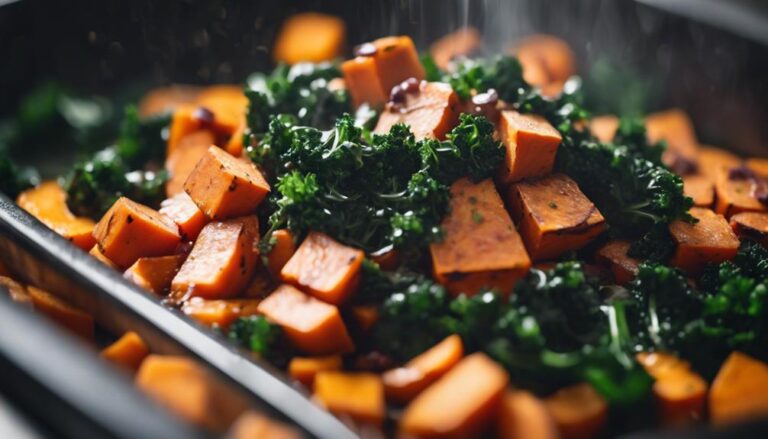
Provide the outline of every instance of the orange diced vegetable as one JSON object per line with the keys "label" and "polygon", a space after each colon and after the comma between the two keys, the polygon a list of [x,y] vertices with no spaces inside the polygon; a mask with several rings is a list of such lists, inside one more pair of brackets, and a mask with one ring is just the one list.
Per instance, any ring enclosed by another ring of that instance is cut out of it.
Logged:
{"label": "orange diced vegetable", "polygon": [[508,391],[503,400],[498,420],[497,434],[500,439],[558,439],[559,435],[553,420],[542,400],[527,391],[516,391]]}
{"label": "orange diced vegetable", "polygon": [[181,241],[176,224],[168,218],[153,209],[135,202],[125,197],[120,197],[96,225],[93,234],[102,253],[110,260],[121,267],[128,267],[141,257],[171,255]]}
{"label": "orange diced vegetable", "polygon": [[243,120],[232,135],[226,144],[224,149],[231,155],[235,157],[239,157],[243,156],[244,151],[245,147],[244,141],[245,133],[247,128],[247,124],[245,120]]}
{"label": "orange diced vegetable", "polygon": [[382,87],[385,92],[388,96],[392,88],[404,80],[412,77],[421,80],[425,78],[425,71],[420,61],[414,44],[412,40],[409,36],[393,36],[376,39],[372,44],[376,47],[376,52],[374,56]]}
{"label": "orange diced vegetable", "polygon": [[691,120],[685,112],[679,109],[671,109],[665,111],[654,113],[647,116],[645,120],[646,124],[647,137],[652,144],[662,140],[667,142],[668,148],[665,152],[663,158],[664,163],[674,169],[677,168],[676,161],[683,160],[696,163],[698,151],[698,143]]}
{"label": "orange diced vegetable", "polygon": [[321,371],[315,376],[314,393],[314,398],[332,412],[338,415],[346,415],[360,422],[368,423],[379,426],[383,423],[386,409],[383,386],[381,380],[377,375],[369,373],[347,373],[332,371]]}
{"label": "orange diced vegetable", "polygon": [[494,419],[500,409],[508,382],[508,376],[504,369],[482,353],[475,353],[463,359],[441,378],[416,397],[406,408],[400,421],[400,430],[402,434],[418,437],[476,437],[489,422]]}
{"label": "orange diced vegetable", "polygon": [[679,426],[693,423],[702,420],[704,416],[708,386],[705,380],[691,369],[689,364],[672,354],[664,353],[642,353],[637,355],[638,361],[655,380],[653,387],[653,392],[656,400],[660,419],[665,426]]}
{"label": "orange diced vegetable", "polygon": [[314,355],[328,355],[349,352],[353,350],[353,345],[337,307],[323,302],[303,293],[292,286],[284,284],[279,287],[259,304],[258,311],[282,327],[286,335],[293,345],[303,352]]}
{"label": "orange diced vegetable", "polygon": [[228,137],[234,134],[240,125],[244,123],[249,101],[245,96],[243,86],[239,85],[213,85],[203,89],[198,96],[196,103],[199,106],[207,109],[213,113],[213,127],[216,132]]}
{"label": "orange diced vegetable", "polygon": [[184,255],[169,255],[171,256],[149,257],[139,258],[135,263],[124,272],[124,277],[139,286],[147,290],[156,294],[164,294],[169,290],[172,281],[185,259]]}
{"label": "orange diced vegetable", "polygon": [[243,292],[241,297],[248,298],[255,298],[260,299],[264,297],[274,290],[275,284],[271,276],[266,267],[262,264],[257,264],[253,277]]}
{"label": "orange diced vegetable", "polygon": [[259,229],[258,218],[250,216],[219,222],[211,222],[203,228],[189,255],[173,279],[171,286],[172,292],[180,297],[201,297],[209,299],[218,299],[236,296],[246,287],[258,262],[258,249]]}
{"label": "orange diced vegetable", "polygon": [[598,116],[591,119],[589,123],[589,128],[592,134],[601,142],[608,143],[612,142],[619,127],[619,119],[613,115],[606,115],[602,116]]}
{"label": "orange diced vegetable", "polygon": [[230,429],[226,437],[230,439],[299,439],[303,438],[299,431],[290,426],[268,418],[262,414],[252,411],[247,411],[237,418],[237,419]]}
{"label": "orange diced vegetable", "polygon": [[751,178],[735,178],[731,176],[731,168],[721,167],[717,172],[715,180],[715,197],[716,201],[714,210],[718,213],[723,215],[727,218],[734,214],[742,212],[759,211],[767,211],[768,207],[760,202],[756,197],[756,193],[761,185],[768,184],[763,181],[757,181]]}
{"label": "orange diced vegetable", "polygon": [[184,189],[208,218],[218,220],[252,214],[270,190],[269,185],[256,167],[252,164],[232,156],[222,149],[211,146],[197,164],[185,182]]}
{"label": "orange diced vegetable", "polygon": [[18,205],[60,235],[87,252],[95,243],[92,234],[95,222],[87,218],[76,217],[69,209],[66,202],[66,193],[56,181],[47,181],[34,188],[22,192],[17,199]]}
{"label": "orange diced vegetable", "polygon": [[552,35],[539,34],[529,36],[517,44],[514,50],[523,67],[526,80],[530,78],[526,73],[526,69],[541,68],[545,73],[546,82],[542,83],[538,81],[529,82],[534,85],[541,86],[552,83],[563,82],[575,73],[575,57],[569,45],[563,40]]}
{"label": "orange diced vegetable", "polygon": [[342,20],[334,16],[311,12],[292,15],[285,21],[276,39],[273,52],[275,61],[293,64],[304,61],[309,62],[317,62],[328,61],[341,56],[345,41],[346,27]]}
{"label": "orange diced vegetable", "polygon": [[159,212],[175,222],[178,227],[182,241],[195,241],[202,229],[208,221],[207,217],[196,205],[186,192],[181,191],[177,194],[163,201]]}
{"label": "orange diced vegetable", "polygon": [[314,296],[326,302],[337,305],[346,301],[358,286],[361,266],[364,256],[363,251],[341,244],[324,234],[317,232],[310,232],[293,255],[284,266],[281,271],[281,277],[283,281],[305,289]]}
{"label": "orange diced vegetable", "polygon": [[95,332],[94,320],[90,315],[76,308],[50,293],[30,285],[27,289],[34,309],[45,315],[57,324],[88,341],[93,341]]}
{"label": "orange diced vegetable", "polygon": [[764,212],[760,213],[754,212],[743,212],[731,216],[730,220],[730,224],[734,231],[740,239],[752,239],[763,245],[764,247],[768,247],[768,213]]}
{"label": "orange diced vegetable", "polygon": [[674,240],[677,244],[677,248],[672,260],[672,264],[690,273],[697,273],[707,264],[716,264],[733,258],[738,251],[739,241],[735,234],[724,217],[708,209],[695,207],[688,212],[693,216],[698,219],[698,223],[690,223],[683,220],[676,220],[668,226]]}
{"label": "orange diced vegetable", "polygon": [[100,262],[111,268],[116,269],[120,268],[116,264],[107,258],[99,249],[98,245],[95,245],[90,249],[89,254],[91,255]]}
{"label": "orange diced vegetable", "polygon": [[108,361],[129,371],[136,372],[145,358],[149,355],[149,350],[144,342],[139,335],[134,332],[127,332],[119,339],[101,351],[101,356]]}
{"label": "orange diced vegetable", "polygon": [[379,252],[369,255],[371,260],[377,264],[378,264],[381,269],[389,271],[394,270],[399,266],[400,262],[400,253],[397,249],[393,249],[382,253]]}
{"label": "orange diced vegetable", "polygon": [[449,371],[454,365],[460,361],[463,355],[463,346],[460,336],[453,334],[439,343],[411,360],[403,366],[385,372],[382,377],[387,397],[399,403],[407,403]]}
{"label": "orange diced vegetable", "polygon": [[564,174],[554,174],[543,178],[523,181],[515,184],[510,188],[509,198],[514,217],[518,223],[519,230],[530,256],[534,260],[543,260],[556,257],[567,251],[582,248],[605,230],[605,220],[594,204],[582,193],[575,182]]}
{"label": "orange diced vegetable", "polygon": [[712,206],[714,202],[714,187],[712,179],[707,176],[699,174],[691,174],[691,175],[682,176],[683,182],[684,195],[692,198],[695,206],[708,208]]}
{"label": "orange diced vegetable", "polygon": [[449,131],[457,124],[460,111],[459,98],[448,84],[436,82],[422,82],[419,87],[419,91],[414,93],[407,93],[403,104],[389,106],[381,115],[374,132],[386,135],[395,124],[402,123],[409,125],[416,139],[430,138],[443,140]]}
{"label": "orange diced vegetable", "polygon": [[225,329],[236,320],[239,318],[258,314],[258,306],[260,302],[258,299],[238,299],[216,300],[208,300],[198,297],[194,297],[184,303],[182,307],[183,313],[206,325],[211,326],[215,325]]}
{"label": "orange diced vegetable", "polygon": [[745,165],[754,172],[765,179],[768,179],[768,158],[750,158],[746,160]]}
{"label": "orange diced vegetable", "polygon": [[351,313],[357,324],[362,330],[366,331],[372,328],[378,320],[379,316],[378,308],[375,306],[356,306],[351,308]]}
{"label": "orange diced vegetable", "polygon": [[11,278],[0,274],[0,286],[4,286],[8,290],[10,297],[14,302],[29,306],[32,306],[32,300],[28,291],[26,287],[17,282]]}
{"label": "orange diced vegetable", "polygon": [[289,375],[306,386],[312,388],[317,374],[326,371],[336,371],[341,370],[342,364],[342,359],[340,355],[333,355],[321,357],[295,357],[291,359],[288,368]]}
{"label": "orange diced vegetable", "polygon": [[740,352],[733,352],[724,362],[712,384],[709,396],[709,409],[710,419],[713,424],[720,425],[762,417],[768,415],[768,365]]}
{"label": "orange diced vegetable", "polygon": [[451,294],[456,295],[461,293],[476,294],[485,287],[493,288],[503,294],[508,294],[518,280],[525,276],[531,264],[522,242],[491,179],[474,184],[468,177],[457,181],[451,187],[450,213],[443,220],[444,237],[442,241],[430,245],[435,279],[446,287]]}
{"label": "orange diced vegetable", "polygon": [[551,172],[559,145],[562,139],[558,131],[541,116],[528,114],[523,114],[509,110],[501,112],[499,129],[503,143],[506,149],[506,157],[499,169],[499,179],[506,184],[518,181],[524,178],[545,175]]}
{"label": "orange diced vegetable", "polygon": [[561,389],[545,399],[545,403],[563,439],[586,439],[595,438],[603,428],[606,422],[608,408],[606,402],[594,389],[590,384],[582,383]]}
{"label": "orange diced vegetable", "polygon": [[166,157],[170,157],[175,151],[181,143],[182,139],[199,131],[206,131],[210,132],[213,139],[212,144],[216,141],[215,135],[211,129],[211,124],[199,116],[204,110],[195,105],[180,105],[173,113],[170,125],[167,144]]}
{"label": "orange diced vegetable", "polygon": [[609,267],[617,284],[622,285],[626,284],[633,280],[638,271],[639,261],[627,255],[630,246],[630,242],[622,240],[615,240],[608,242],[597,251],[596,257],[598,261]]}
{"label": "orange diced vegetable", "polygon": [[201,88],[195,86],[183,85],[170,85],[172,86],[154,88],[145,94],[141,99],[138,106],[139,116],[144,118],[163,114],[174,111],[179,106],[193,104],[197,98]]}
{"label": "orange diced vegetable", "polygon": [[273,232],[271,237],[274,241],[272,248],[267,256],[269,271],[274,278],[279,278],[280,272],[296,251],[296,245],[293,234],[287,229],[280,229]]}
{"label": "orange diced vegetable", "polygon": [[211,146],[216,142],[213,133],[209,130],[200,130],[189,134],[180,139],[177,146],[167,155],[165,163],[165,168],[169,174],[169,178],[166,184],[166,196],[172,197],[184,191],[184,184],[191,173],[197,164]]}
{"label": "orange diced vegetable", "polygon": [[701,146],[698,150],[698,155],[697,157],[699,174],[706,176],[713,184],[721,167],[732,168],[742,166],[742,159],[733,153],[723,149],[710,146]]}
{"label": "orange diced vegetable", "polygon": [[341,66],[345,82],[355,108],[360,106],[365,103],[369,104],[372,108],[380,108],[386,103],[389,97],[389,93],[382,88],[374,56],[359,56],[344,62]]}
{"label": "orange diced vegetable", "polygon": [[464,27],[442,37],[433,43],[430,48],[430,53],[436,64],[440,69],[446,70],[453,59],[457,57],[469,55],[481,46],[481,36],[477,29],[470,27]]}

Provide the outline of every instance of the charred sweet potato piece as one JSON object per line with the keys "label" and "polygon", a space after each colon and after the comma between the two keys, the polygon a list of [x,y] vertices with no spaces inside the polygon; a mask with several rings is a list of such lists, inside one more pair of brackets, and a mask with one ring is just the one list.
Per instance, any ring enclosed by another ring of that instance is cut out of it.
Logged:
{"label": "charred sweet potato piece", "polygon": [[168,255],[170,256],[150,257],[146,257],[140,258],[124,272],[124,277],[139,286],[158,295],[166,293],[169,289],[172,281],[176,275],[185,258],[185,255]]}
{"label": "charred sweet potato piece", "polygon": [[446,70],[453,59],[460,56],[467,56],[477,49],[481,44],[481,37],[479,31],[472,27],[463,27],[442,37],[433,43],[430,47],[430,54],[434,60],[436,65],[441,69]]}
{"label": "charred sweet potato piece", "polygon": [[172,281],[171,288],[174,295],[180,297],[201,297],[209,299],[218,299],[236,296],[246,287],[258,262],[258,251],[259,229],[258,220],[254,215],[221,222],[211,222],[204,227],[187,258]]}
{"label": "charred sweet potato piece", "polygon": [[253,439],[257,438],[272,439],[300,439],[304,437],[301,433],[291,426],[269,418],[255,411],[247,411],[238,417],[229,430],[226,437],[232,439]]}
{"label": "charred sweet potato piece", "polygon": [[654,353],[641,353],[637,355],[638,361],[655,380],[653,387],[653,391],[656,401],[659,418],[665,426],[679,426],[691,424],[703,419],[705,412],[708,386],[705,380],[690,368],[690,364],[669,353],[656,352]]}
{"label": "charred sweet potato piece", "polygon": [[730,224],[737,236],[741,239],[752,239],[768,248],[768,212],[743,212],[731,216],[730,220]]}
{"label": "charred sweet potato piece", "polygon": [[590,384],[582,383],[561,389],[545,399],[545,403],[563,439],[594,439],[603,428],[606,422],[608,409],[607,403],[594,389]]}
{"label": "charred sweet potato piece", "polygon": [[379,376],[369,373],[346,373],[334,371],[321,371],[315,376],[314,393],[314,398],[332,412],[341,415],[346,415],[358,421],[380,426],[383,421],[386,409],[383,386]]}
{"label": "charred sweet potato piece", "polygon": [[120,197],[95,226],[93,234],[102,253],[120,267],[128,267],[141,257],[162,256],[172,254],[181,240],[176,224],[168,218],[154,210],[124,197]]}
{"label": "charred sweet potato piece", "polygon": [[181,310],[185,314],[206,325],[211,326],[215,325],[225,329],[236,320],[241,317],[256,315],[258,312],[258,306],[260,302],[258,299],[243,299],[209,300],[203,299],[199,297],[194,297],[184,303]]}
{"label": "charred sweet potato piece", "polygon": [[503,400],[498,418],[497,432],[500,439],[525,439],[529,438],[544,439],[558,439],[559,435],[553,420],[542,400],[527,391],[514,390],[507,392]]}
{"label": "charred sweet potato piece", "polygon": [[274,61],[292,64],[304,61],[309,62],[317,62],[328,61],[341,56],[345,42],[346,28],[344,22],[335,16],[311,12],[292,15],[284,22],[275,42],[273,53]]}
{"label": "charred sweet potato piece", "polygon": [[215,143],[218,139],[216,134],[213,130],[213,125],[211,119],[211,114],[210,110],[194,105],[181,105],[173,113],[170,126],[166,153],[166,157],[170,157],[176,150],[184,138],[200,131],[206,131],[210,133],[212,140],[206,147]]}
{"label": "charred sweet potato piece", "polygon": [[66,193],[56,181],[47,181],[34,188],[25,191],[20,194],[16,201],[19,206],[60,235],[82,249],[87,251],[94,245],[95,241],[92,235],[95,223],[87,218],[76,217],[69,209],[66,202]]}
{"label": "charred sweet potato piece", "polygon": [[671,263],[689,273],[697,273],[706,265],[712,263],[716,264],[733,258],[738,251],[739,241],[735,234],[724,217],[708,209],[695,207],[690,209],[690,214],[699,220],[695,223],[691,223],[681,220],[676,220],[668,226],[677,247]]}
{"label": "charred sweet potato piece", "polygon": [[629,283],[636,275],[638,271],[639,261],[627,255],[629,249],[631,244],[630,241],[618,240],[608,242],[597,251],[596,259],[611,270],[616,283],[622,285]]}
{"label": "charred sweet potato piece", "polygon": [[229,154],[235,157],[242,157],[245,149],[244,138],[247,127],[247,123],[244,119],[240,124],[227,142],[224,148]]}
{"label": "charred sweet potato piece", "polygon": [[387,397],[399,403],[407,403],[417,395],[450,370],[454,365],[460,361],[463,355],[463,345],[460,337],[454,334],[450,336],[431,348],[412,359],[403,366],[384,372],[382,378]]}
{"label": "charred sweet potato piece", "polygon": [[296,245],[293,234],[287,229],[280,229],[273,232],[271,237],[274,241],[272,248],[267,256],[269,272],[271,273],[274,278],[279,278],[280,272],[296,251]]}
{"label": "charred sweet potato piece", "polygon": [[374,57],[370,56],[359,56],[344,62],[341,67],[344,77],[345,83],[352,99],[355,109],[365,103],[369,104],[372,108],[382,108],[389,98],[389,93],[383,89]]}
{"label": "charred sweet potato piece", "polygon": [[232,156],[222,149],[212,146],[200,160],[185,182],[184,189],[208,218],[218,220],[252,214],[270,190],[269,185],[255,166]]}
{"label": "charred sweet potato piece", "polygon": [[[552,35],[542,34],[537,34],[529,36],[517,43],[513,50],[523,67],[524,71],[524,78],[530,83],[537,86],[541,86],[553,83],[562,83],[575,73],[575,57],[572,50],[566,42]],[[545,82],[538,81],[539,75],[531,76],[525,72],[532,69],[541,69],[544,74],[541,78],[546,78]],[[535,81],[528,81],[529,78]]]}
{"label": "charred sweet potato piece", "polygon": [[700,174],[691,174],[691,175],[682,176],[683,182],[684,195],[692,198],[695,206],[708,208],[712,206],[714,202],[714,189],[713,180],[708,176]]}
{"label": "charred sweet potato piece", "polygon": [[370,259],[378,265],[383,270],[391,271],[396,269],[400,265],[401,259],[400,253],[397,249],[394,249],[383,252],[379,252],[369,255]]}
{"label": "charred sweet potato piece", "polygon": [[475,184],[468,178],[457,180],[451,187],[450,212],[443,221],[444,239],[440,242],[429,245],[432,258],[434,278],[452,294],[457,295],[461,293],[476,294],[485,287],[493,288],[503,294],[509,294],[517,280],[525,276],[531,264],[521,239],[493,183],[490,179]]}
{"label": "charred sweet potato piece", "polygon": [[605,220],[595,206],[579,189],[577,184],[564,174],[554,174],[543,178],[527,180],[514,184],[510,189],[509,196],[510,204],[520,232],[529,254],[533,260],[541,260],[553,258],[567,251],[579,249],[587,244],[605,230]]}
{"label": "charred sweet potato piece", "polygon": [[409,125],[416,139],[428,138],[443,140],[445,136],[458,122],[460,107],[458,97],[448,84],[433,82],[422,82],[419,86],[419,91],[412,93],[406,93],[404,104],[391,105],[382,113],[375,129],[376,133],[384,134],[389,132],[392,126],[399,123],[404,123]]}
{"label": "charred sweet potato piece", "polygon": [[482,353],[475,353],[463,359],[441,378],[416,397],[406,408],[400,421],[400,432],[404,435],[411,435],[415,437],[475,437],[489,421],[493,420],[501,406],[508,381],[508,375],[504,369]]}
{"label": "charred sweet potato piece", "polygon": [[148,117],[171,112],[180,106],[193,104],[196,100],[202,88],[196,86],[182,85],[171,85],[166,87],[161,87],[155,88],[146,93],[141,99],[138,106],[139,117]]}
{"label": "charred sweet potato piece", "polygon": [[750,169],[756,174],[760,176],[765,179],[768,179],[768,159],[764,158],[750,158],[745,161],[745,166]]}
{"label": "charred sweet potato piece", "polygon": [[50,293],[30,285],[27,289],[34,309],[51,319],[55,323],[88,341],[94,340],[94,333],[95,329],[94,320],[90,315],[76,308]]}
{"label": "charred sweet potato piece", "polygon": [[545,175],[551,172],[559,145],[562,139],[560,133],[541,116],[526,114],[521,114],[514,111],[509,110],[501,112],[499,127],[502,141],[506,149],[506,157],[499,169],[498,177],[501,182],[506,184],[518,181],[524,178]]}
{"label": "charred sweet potato piece", "polygon": [[715,211],[727,218],[734,214],[742,212],[756,212],[768,210],[768,207],[759,201],[756,196],[762,186],[768,185],[765,181],[739,175],[737,168],[721,167],[717,172],[715,180]]}
{"label": "charred sweet potato piece", "polygon": [[166,196],[172,197],[184,191],[184,184],[192,171],[200,160],[206,153],[208,148],[215,144],[215,138],[213,134],[210,130],[199,130],[186,135],[180,139],[177,146],[167,155],[165,163],[165,168],[169,176],[168,182],[166,184]]}
{"label": "charred sweet potato piece", "polygon": [[708,178],[713,184],[721,167],[732,168],[741,166],[743,161],[740,157],[726,150],[710,146],[701,146],[698,150],[697,163],[698,161],[698,173]]}
{"label": "charred sweet potato piece", "polygon": [[90,249],[89,254],[91,255],[96,259],[107,266],[114,269],[120,269],[117,265],[106,257],[99,249],[98,245],[95,245]]}
{"label": "charred sweet potato piece", "polygon": [[591,119],[589,123],[589,127],[591,132],[596,138],[602,142],[607,143],[612,142],[619,127],[619,118],[613,115],[605,115],[603,116],[598,116]]}
{"label": "charred sweet potato piece", "polygon": [[710,421],[716,425],[723,425],[765,416],[768,412],[768,365],[743,353],[735,351],[724,362],[712,384],[709,396],[709,409]]}
{"label": "charred sweet potato piece", "polygon": [[221,84],[207,87],[203,89],[197,97],[196,104],[200,107],[207,109],[213,113],[213,119],[212,124],[215,131],[227,138],[233,135],[237,129],[245,120],[245,116],[249,102],[244,93],[244,88],[240,85],[231,85]]}
{"label": "charred sweet potato piece", "polygon": [[258,311],[282,327],[286,335],[295,347],[304,352],[314,355],[329,355],[349,352],[353,350],[353,345],[337,307],[316,299],[298,290],[292,286],[285,284],[279,287],[259,304]]}
{"label": "charred sweet potato piece", "polygon": [[340,355],[331,355],[322,357],[295,357],[291,359],[288,368],[289,375],[306,386],[312,389],[316,375],[321,372],[328,371],[336,371],[341,370],[342,364],[342,359]]}
{"label": "charred sweet potato piece", "polygon": [[[647,136],[651,144],[663,140],[667,142],[668,147],[663,156],[663,162],[674,170],[695,170],[698,151],[698,143],[691,120],[685,112],[679,109],[670,109],[648,115],[645,120]],[[686,164],[693,163],[693,169]]]}
{"label": "charred sweet potato piece", "polygon": [[326,302],[337,305],[346,301],[358,286],[361,266],[364,256],[363,251],[341,244],[323,233],[315,232],[310,232],[293,255],[283,267],[280,273],[283,281],[304,289],[316,297]]}
{"label": "charred sweet potato piece", "polygon": [[366,305],[362,305],[353,307],[352,307],[350,311],[359,328],[365,331],[370,330],[375,325],[379,318],[378,308],[376,306]]}
{"label": "charred sweet potato piece", "polygon": [[201,211],[187,193],[182,191],[162,202],[159,212],[169,218],[178,226],[179,232],[183,241],[194,241],[198,236],[203,227],[207,224],[208,220],[204,213]]}
{"label": "charred sweet potato piece", "polygon": [[139,368],[142,362],[150,353],[148,348],[139,335],[134,332],[127,332],[119,339],[105,348],[101,352],[101,357],[112,363],[129,371],[135,373]]}

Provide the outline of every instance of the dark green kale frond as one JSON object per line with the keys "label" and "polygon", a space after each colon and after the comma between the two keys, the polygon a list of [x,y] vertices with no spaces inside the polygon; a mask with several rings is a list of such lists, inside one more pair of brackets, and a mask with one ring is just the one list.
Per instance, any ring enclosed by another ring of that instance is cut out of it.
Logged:
{"label": "dark green kale frond", "polygon": [[759,279],[768,279],[768,249],[755,242],[747,240],[742,243],[736,256],[733,262],[741,271],[743,275]]}
{"label": "dark green kale frond", "polygon": [[227,334],[227,338],[234,343],[251,351],[274,364],[280,366],[285,364],[289,358],[288,352],[284,349],[288,345],[284,339],[281,327],[268,321],[264,316],[249,316],[239,318],[232,323]]}
{"label": "dark green kale frond", "polygon": [[650,262],[663,263],[669,260],[675,250],[676,246],[666,223],[657,223],[650,228],[642,237],[632,243],[627,253],[631,257]]}
{"label": "dark green kale frond", "polygon": [[0,148],[0,192],[12,199],[15,199],[19,193],[39,183],[39,176],[33,168],[22,167],[16,164],[10,157],[6,150]]}
{"label": "dark green kale frond", "polygon": [[642,118],[636,117],[630,118],[624,117],[619,120],[619,124],[614,138],[613,143],[619,145],[623,145],[630,149],[631,153],[644,158],[657,166],[663,166],[662,161],[662,155],[666,149],[666,142],[662,141],[652,144],[648,140],[646,132],[645,122]]}
{"label": "dark green kale frond", "polygon": [[439,81],[442,79],[442,73],[436,63],[433,57],[428,53],[424,53],[420,55],[420,61],[425,71],[425,80],[432,82]]}
{"label": "dark green kale frond", "polygon": [[463,59],[455,64],[455,71],[443,76],[443,81],[449,83],[461,99],[469,99],[473,91],[484,92],[490,89],[495,89],[501,99],[507,102],[515,102],[528,86],[522,78],[522,66],[516,58],[507,56],[501,56],[491,60],[477,60]]}
{"label": "dark green kale frond", "polygon": [[163,131],[170,125],[171,117],[169,113],[152,116],[145,118],[140,118],[136,107],[132,105],[126,107],[123,119],[121,123],[119,135],[116,145],[117,153],[129,167],[135,169],[143,167],[149,162],[162,163],[165,157],[166,147],[166,141],[163,137]]}

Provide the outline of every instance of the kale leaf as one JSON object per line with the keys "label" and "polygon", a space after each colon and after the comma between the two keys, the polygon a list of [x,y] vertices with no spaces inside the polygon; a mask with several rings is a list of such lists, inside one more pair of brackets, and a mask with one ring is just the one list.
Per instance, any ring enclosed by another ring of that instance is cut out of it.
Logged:
{"label": "kale leaf", "polygon": [[280,326],[270,322],[263,316],[248,316],[246,317],[240,317],[231,324],[227,333],[227,338],[234,343],[238,345],[246,348],[274,364],[279,365],[284,365],[289,358],[285,349],[286,343],[283,336],[283,332]]}

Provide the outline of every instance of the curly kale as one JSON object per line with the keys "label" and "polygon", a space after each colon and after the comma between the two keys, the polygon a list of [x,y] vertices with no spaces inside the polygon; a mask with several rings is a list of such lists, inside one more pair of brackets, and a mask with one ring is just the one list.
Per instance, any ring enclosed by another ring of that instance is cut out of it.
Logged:
{"label": "curly kale", "polygon": [[245,348],[246,348],[274,364],[281,365],[287,362],[288,356],[284,350],[287,345],[283,337],[283,333],[280,326],[270,322],[263,316],[250,316],[239,318],[232,323],[227,333],[227,338],[234,343]]}
{"label": "curly kale", "polygon": [[495,89],[501,99],[507,102],[516,102],[521,94],[525,92],[529,87],[522,77],[522,66],[516,58],[507,56],[501,56],[490,60],[478,60],[464,59],[456,63],[453,72],[443,76],[443,82],[449,83],[460,98],[467,99],[471,97],[473,90],[479,92]]}
{"label": "curly kale", "polygon": [[170,126],[171,118],[169,113],[151,116],[147,118],[140,118],[137,108],[133,105],[126,107],[124,116],[120,126],[119,136],[116,145],[116,152],[128,166],[135,169],[143,167],[149,162],[161,163],[164,159],[166,150],[166,141],[163,137],[163,130]]}

